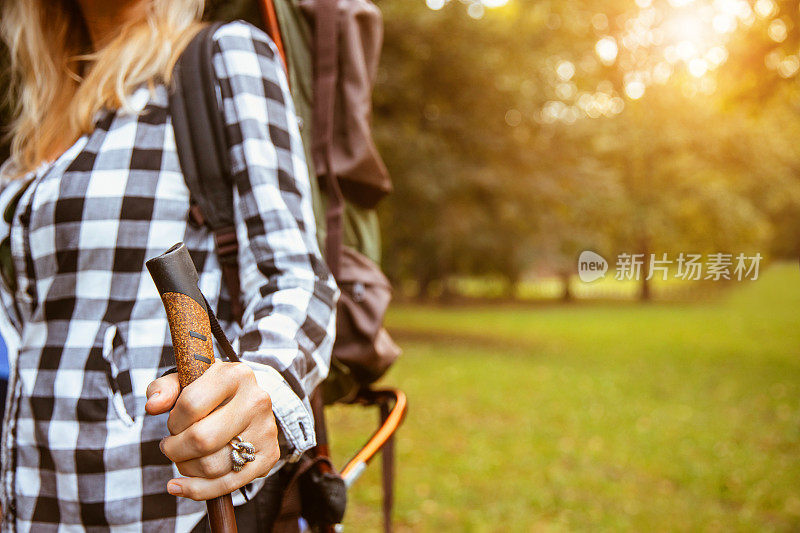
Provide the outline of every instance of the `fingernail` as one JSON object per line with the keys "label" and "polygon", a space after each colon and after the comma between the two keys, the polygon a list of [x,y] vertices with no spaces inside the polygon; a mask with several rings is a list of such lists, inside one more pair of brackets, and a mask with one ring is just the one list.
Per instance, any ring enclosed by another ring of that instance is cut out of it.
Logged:
{"label": "fingernail", "polygon": [[167,490],[169,494],[174,495],[181,495],[182,493],[182,487],[178,484],[169,482],[167,486]]}
{"label": "fingernail", "polygon": [[163,452],[163,448],[164,440],[166,439],[161,439],[163,440],[159,441],[159,447],[162,453],[165,453]]}

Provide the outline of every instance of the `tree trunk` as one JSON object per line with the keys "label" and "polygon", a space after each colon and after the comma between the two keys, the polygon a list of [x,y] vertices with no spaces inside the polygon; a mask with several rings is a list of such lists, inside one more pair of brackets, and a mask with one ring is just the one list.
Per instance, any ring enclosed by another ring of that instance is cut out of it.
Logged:
{"label": "tree trunk", "polygon": [[512,300],[516,300],[517,296],[517,289],[520,281],[521,275],[517,272],[508,274],[504,289],[504,295],[507,299]]}
{"label": "tree trunk", "polygon": [[647,279],[646,275],[643,275],[641,281],[640,301],[650,301],[652,297],[650,285]]}
{"label": "tree trunk", "polygon": [[452,303],[455,299],[455,294],[451,286],[450,277],[445,275],[442,279],[442,289],[439,298],[440,303],[445,304]]}
{"label": "tree trunk", "polygon": [[571,276],[569,271],[565,271],[561,273],[560,277],[562,281],[563,289],[561,300],[564,302],[569,302],[573,300],[573,297],[570,286],[570,280]]}
{"label": "tree trunk", "polygon": [[643,257],[643,263],[641,271],[641,281],[640,300],[644,302],[650,301],[652,297],[650,284],[648,279],[650,276],[650,262],[649,253],[650,255],[648,239],[645,236],[642,240],[641,252]]}
{"label": "tree trunk", "polygon": [[417,292],[416,299],[420,302],[426,302],[429,298],[429,293],[430,285],[434,282],[434,277],[430,271],[426,271],[424,272],[419,272],[417,278]]}

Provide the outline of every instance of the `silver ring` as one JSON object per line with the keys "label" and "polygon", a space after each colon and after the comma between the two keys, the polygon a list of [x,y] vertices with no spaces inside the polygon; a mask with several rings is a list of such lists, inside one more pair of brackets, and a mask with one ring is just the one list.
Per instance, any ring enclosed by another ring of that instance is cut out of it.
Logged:
{"label": "silver ring", "polygon": [[231,457],[233,464],[232,468],[234,472],[238,472],[242,470],[247,463],[254,461],[256,457],[255,452],[255,448],[253,444],[243,440],[241,436],[236,436],[229,442],[232,448]]}

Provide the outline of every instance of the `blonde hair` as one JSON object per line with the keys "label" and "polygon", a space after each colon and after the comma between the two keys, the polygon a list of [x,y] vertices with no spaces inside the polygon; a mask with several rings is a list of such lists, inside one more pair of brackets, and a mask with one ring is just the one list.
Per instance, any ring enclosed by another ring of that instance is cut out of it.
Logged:
{"label": "blonde hair", "polygon": [[12,174],[18,175],[34,169],[93,128],[93,120],[98,110],[127,108],[127,98],[144,83],[169,82],[172,69],[180,53],[194,34],[199,30],[205,0],[142,0],[147,2],[144,16],[121,27],[116,35],[96,51],[92,51],[88,32],[76,0],[0,0],[0,35],[9,48],[11,60],[10,69],[12,90],[8,93],[14,106],[15,118],[10,128]]}

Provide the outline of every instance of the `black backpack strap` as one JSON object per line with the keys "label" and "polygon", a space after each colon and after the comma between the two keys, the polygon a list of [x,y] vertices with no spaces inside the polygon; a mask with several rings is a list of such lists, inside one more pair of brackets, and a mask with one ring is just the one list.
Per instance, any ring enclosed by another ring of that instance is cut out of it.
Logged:
{"label": "black backpack strap", "polygon": [[223,23],[214,23],[203,28],[192,40],[181,55],[175,67],[169,102],[179,160],[192,200],[191,216],[196,223],[206,225],[213,232],[216,252],[221,266],[223,278],[231,299],[231,312],[236,321],[241,322],[243,311],[240,295],[240,287],[238,267],[238,246],[233,217],[233,181],[227,147],[224,122],[217,98],[217,82],[213,67],[213,35]]}

